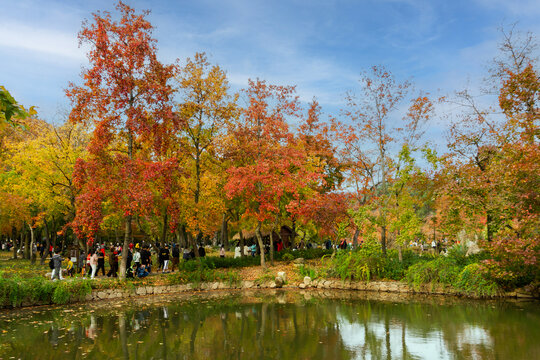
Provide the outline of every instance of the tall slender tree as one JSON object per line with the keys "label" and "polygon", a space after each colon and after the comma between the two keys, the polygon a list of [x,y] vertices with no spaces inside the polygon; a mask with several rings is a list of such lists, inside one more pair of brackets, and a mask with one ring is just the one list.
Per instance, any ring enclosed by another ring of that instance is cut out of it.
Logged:
{"label": "tall slender tree", "polygon": [[204,53],[196,53],[193,59],[187,59],[186,65],[182,67],[177,77],[177,84],[179,99],[177,106],[177,114],[187,122],[178,136],[179,148],[185,159],[186,177],[185,220],[191,239],[200,234],[209,235],[215,232],[225,209],[223,193],[224,174],[220,167],[222,161],[220,157],[222,141],[231,119],[235,117],[237,112],[236,97],[229,94],[229,86],[225,72],[219,66],[210,64]]}
{"label": "tall slender tree", "polygon": [[260,80],[250,81],[249,88],[244,92],[249,102],[238,122],[232,130],[235,141],[233,145],[237,164],[228,169],[229,178],[225,188],[230,199],[238,195],[246,206],[245,216],[253,218],[256,224],[255,232],[261,255],[261,266],[265,268],[264,247],[261,230],[264,224],[273,221],[281,210],[280,206],[293,208],[300,195],[300,191],[319,179],[318,167],[310,163],[303,147],[295,139],[288,126],[290,118],[299,116],[299,103],[294,94],[294,87],[269,85]]}
{"label": "tall slender tree", "polygon": [[[125,224],[124,243],[120,268],[120,278],[125,276],[128,246],[132,235],[132,223],[134,216],[145,210],[144,202],[151,198],[142,175],[147,162],[152,160],[167,147],[170,135],[180,123],[172,110],[171,98],[174,90],[170,83],[176,69],[173,65],[166,66],[158,61],[156,40],[152,38],[152,26],[146,19],[148,10],[138,14],[131,7],[119,1],[115,7],[120,14],[120,20],[114,20],[109,12],[94,13],[92,22],[85,21],[79,35],[80,44],[89,44],[88,59],[91,67],[83,70],[81,87],[70,83],[66,93],[73,103],[69,120],[79,123],[91,123],[94,129],[89,148],[90,157],[88,161],[80,161],[76,169],[78,183],[83,189],[83,193],[79,198],[79,210],[74,224],[80,230],[85,228],[91,237],[96,230],[96,222],[100,221],[101,204],[100,199],[109,199],[124,216]],[[139,151],[144,144],[151,145],[151,151],[143,152]]]}

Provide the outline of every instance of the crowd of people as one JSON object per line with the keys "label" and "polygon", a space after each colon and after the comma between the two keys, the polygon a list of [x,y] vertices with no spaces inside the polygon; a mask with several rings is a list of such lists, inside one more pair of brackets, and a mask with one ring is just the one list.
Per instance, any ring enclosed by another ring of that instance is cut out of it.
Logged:
{"label": "crowd of people", "polygon": [[[75,252],[67,250],[63,252],[63,256],[60,249],[50,249],[49,266],[51,270],[51,280],[62,280],[64,275],[73,276],[77,273],[85,277],[92,279],[100,276],[118,278],[119,268],[122,258],[122,247],[119,243],[115,245],[105,244],[97,244],[89,249],[88,253],[80,251],[77,257]],[[167,273],[176,271],[179,266],[181,252],[185,261],[196,257],[193,249],[181,249],[175,244],[154,245],[150,244],[130,243],[127,253],[126,266],[126,278],[142,278],[154,273]],[[197,250],[200,257],[206,256],[206,249],[200,245]],[[155,265],[153,258],[158,259]],[[106,261],[108,265],[108,271],[106,271]]]}

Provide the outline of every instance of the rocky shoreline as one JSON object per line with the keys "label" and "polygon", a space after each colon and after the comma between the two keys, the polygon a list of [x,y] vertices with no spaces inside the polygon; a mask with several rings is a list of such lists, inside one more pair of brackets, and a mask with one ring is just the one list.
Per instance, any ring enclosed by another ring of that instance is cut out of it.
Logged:
{"label": "rocky shoreline", "polygon": [[[86,296],[86,301],[94,301],[156,295],[171,294],[196,291],[231,290],[238,289],[254,290],[259,289],[274,289],[278,288],[307,290],[305,289],[348,290],[367,292],[388,293],[445,295],[460,297],[465,297],[450,287],[436,286],[432,287],[428,286],[418,290],[413,289],[408,285],[404,283],[396,281],[383,281],[361,282],[319,279],[320,280],[312,280],[306,277],[303,282],[291,284],[280,284],[280,280],[262,283],[258,283],[254,281],[241,281],[235,284],[230,284],[222,282],[212,282],[196,284],[152,286],[153,285],[142,286],[131,289],[103,289],[95,290]],[[506,298],[535,299],[534,295],[522,290],[514,291],[501,294],[496,298]]]}

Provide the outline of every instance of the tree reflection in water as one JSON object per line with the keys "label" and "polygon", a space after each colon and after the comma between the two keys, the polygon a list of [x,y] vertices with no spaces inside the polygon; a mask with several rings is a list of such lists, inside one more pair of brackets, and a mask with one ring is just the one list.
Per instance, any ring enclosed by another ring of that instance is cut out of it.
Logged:
{"label": "tree reflection in water", "polygon": [[343,293],[336,298],[313,296],[300,297],[295,293],[254,293],[247,296],[235,295],[213,299],[197,296],[190,300],[158,299],[155,304],[135,303],[109,308],[85,306],[0,314],[0,329],[6,329],[0,335],[0,358],[62,358],[69,352],[71,358],[129,359],[334,359],[375,358],[379,359],[456,358],[470,359],[483,358],[540,358],[540,346],[536,340],[540,337],[540,308],[538,303],[503,303],[487,302],[437,301],[412,299],[408,301],[376,301],[365,297]]}

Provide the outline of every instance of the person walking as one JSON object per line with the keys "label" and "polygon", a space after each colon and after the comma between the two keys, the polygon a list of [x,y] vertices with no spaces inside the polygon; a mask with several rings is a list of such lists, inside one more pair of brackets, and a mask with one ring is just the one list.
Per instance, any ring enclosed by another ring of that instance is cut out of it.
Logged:
{"label": "person walking", "polygon": [[135,271],[137,271],[140,266],[141,262],[141,254],[140,254],[138,246],[136,246],[135,249],[135,251],[133,255],[133,260]]}
{"label": "person walking", "polygon": [[164,248],[161,249],[160,254],[162,261],[163,264],[162,269],[162,273],[168,272],[168,266],[170,257],[170,253],[169,248],[167,244],[165,244]]}
{"label": "person walking", "polygon": [[85,251],[81,251],[77,263],[77,273],[81,273],[81,274],[84,278],[84,271],[86,260],[86,256],[84,252]]}
{"label": "person walking", "polygon": [[206,256],[206,252],[204,247],[205,246],[201,245],[198,250],[199,254],[199,258],[200,256],[201,258]]}
{"label": "person walking", "polygon": [[107,274],[108,277],[113,276],[113,277],[117,277],[118,258],[116,249],[113,246],[110,250],[109,259],[110,270]]}
{"label": "person walking", "polygon": [[142,250],[141,253],[141,265],[144,265],[146,271],[151,272],[151,264],[152,266],[151,253],[147,245],[145,245]]}
{"label": "person walking", "polygon": [[102,272],[102,275],[105,276],[105,252],[103,248],[98,250],[97,250],[95,254],[97,257],[97,267],[95,275],[98,275],[101,268]]}
{"label": "person walking", "polygon": [[94,279],[97,272],[99,260],[98,254],[92,250],[91,253],[90,262],[90,266],[92,270],[91,275],[91,279]]}
{"label": "person walking", "polygon": [[59,253],[60,251],[57,249],[55,249],[52,259],[54,267],[53,272],[51,278],[51,280],[57,280],[55,279],[63,280],[63,278],[61,272],[61,266],[63,259]]}

